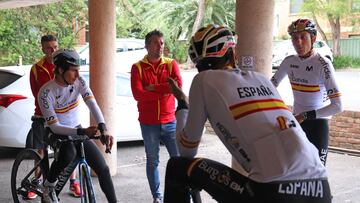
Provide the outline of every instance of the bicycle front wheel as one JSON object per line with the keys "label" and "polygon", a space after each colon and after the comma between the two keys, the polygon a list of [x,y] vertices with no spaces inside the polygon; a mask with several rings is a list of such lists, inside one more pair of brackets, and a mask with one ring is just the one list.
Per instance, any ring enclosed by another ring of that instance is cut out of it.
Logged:
{"label": "bicycle front wheel", "polygon": [[81,179],[82,198],[84,203],[96,203],[95,194],[92,185],[92,183],[89,171],[87,166],[85,165],[81,165],[80,169],[82,174]]}
{"label": "bicycle front wheel", "polygon": [[[42,173],[40,166],[41,157],[38,153],[33,150],[29,149],[23,149],[17,156],[15,160],[12,168],[11,177],[11,190],[13,199],[15,203],[32,202],[36,202],[41,201],[42,191],[41,184],[36,181],[32,181],[36,178],[35,174],[36,168]],[[32,195],[28,195],[29,192],[32,192]]]}

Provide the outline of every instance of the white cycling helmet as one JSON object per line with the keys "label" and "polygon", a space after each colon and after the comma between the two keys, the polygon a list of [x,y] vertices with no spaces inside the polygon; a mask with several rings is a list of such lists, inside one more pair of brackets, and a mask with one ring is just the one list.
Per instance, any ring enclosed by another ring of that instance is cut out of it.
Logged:
{"label": "white cycling helmet", "polygon": [[53,63],[57,66],[61,66],[64,68],[69,66],[70,65],[76,66],[80,66],[80,57],[78,53],[74,50],[68,49],[60,49],[53,53]]}

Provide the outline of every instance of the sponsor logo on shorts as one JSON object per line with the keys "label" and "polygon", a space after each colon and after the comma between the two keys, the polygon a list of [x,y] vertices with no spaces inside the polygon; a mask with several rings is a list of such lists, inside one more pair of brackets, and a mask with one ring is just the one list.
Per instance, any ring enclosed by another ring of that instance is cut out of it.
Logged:
{"label": "sponsor logo on shorts", "polygon": [[315,181],[302,181],[289,183],[285,183],[279,184],[278,191],[279,194],[288,194],[306,196],[314,197],[318,197],[322,198],[324,194],[324,190],[323,186],[322,181],[318,180],[313,180]]}
{"label": "sponsor logo on shorts", "polygon": [[236,182],[231,178],[230,171],[226,170],[220,171],[217,169],[211,166],[204,160],[203,160],[198,164],[199,169],[208,174],[210,179],[218,184],[224,185],[225,186],[231,189],[240,194],[242,194],[243,193],[245,188],[243,185]]}

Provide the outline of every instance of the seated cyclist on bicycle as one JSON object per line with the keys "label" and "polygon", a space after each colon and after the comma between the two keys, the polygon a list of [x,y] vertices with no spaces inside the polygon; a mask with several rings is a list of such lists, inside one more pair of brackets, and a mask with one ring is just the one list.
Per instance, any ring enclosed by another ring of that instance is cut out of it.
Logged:
{"label": "seated cyclist on bicycle", "polygon": [[[96,101],[92,92],[83,78],[79,76],[80,63],[80,58],[76,51],[65,49],[61,49],[53,54],[53,61],[55,65],[55,78],[44,85],[40,90],[38,97],[40,108],[48,126],[58,139],[62,139],[74,135],[86,135],[90,137],[95,136],[98,130],[102,131],[106,131],[105,121],[101,111]],[[58,158],[52,164],[47,178],[44,184],[45,188],[43,197],[46,203],[57,203],[58,201],[54,188],[58,175],[81,153],[76,151],[78,149],[73,142],[64,142],[58,150]],[[101,188],[105,194],[108,202],[116,202],[116,197],[113,184],[108,167],[100,151],[92,140],[84,141],[84,148],[86,156],[86,160],[90,167],[94,170],[98,177]],[[85,128],[81,128],[79,117],[79,110],[80,96],[82,97],[98,124],[98,127],[92,126]],[[113,140],[112,136],[108,136],[102,140],[104,145],[106,141],[112,147]]]}
{"label": "seated cyclist on bicycle", "polygon": [[[173,80],[169,79],[172,90],[179,103],[176,114],[177,122],[177,136],[181,157],[170,159],[167,165],[165,184],[164,203],[183,203],[190,202],[189,195],[189,188],[204,189],[216,200],[223,203],[244,202],[270,202],[274,203],[297,202],[309,203],[316,202],[331,202],[330,188],[328,183],[326,170],[317,155],[317,149],[307,139],[298,122],[284,103],[275,88],[267,78],[254,71],[244,71],[236,68],[234,51],[236,42],[232,33],[225,26],[210,25],[200,29],[191,39],[189,53],[199,72],[193,79],[189,95],[189,104],[185,95]],[[194,158],[201,139],[204,124],[208,119],[215,132],[231,154],[249,174],[247,177],[220,163],[204,158]]]}

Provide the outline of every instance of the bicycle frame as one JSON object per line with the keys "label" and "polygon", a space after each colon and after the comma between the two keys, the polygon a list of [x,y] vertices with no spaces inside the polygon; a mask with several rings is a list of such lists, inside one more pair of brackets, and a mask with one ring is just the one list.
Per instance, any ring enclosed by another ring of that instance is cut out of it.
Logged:
{"label": "bicycle frame", "polygon": [[[81,202],[84,203],[86,202],[86,198],[84,193],[83,195],[84,187],[86,187],[84,180],[84,175],[88,179],[85,181],[87,181],[89,185],[88,192],[91,197],[92,198],[94,203],[96,202],[95,193],[93,189],[93,185],[88,164],[87,163],[85,157],[84,147],[82,141],[80,144],[81,154],[79,162],[79,167],[78,165],[80,183],[81,197]],[[84,174],[82,173],[86,173]],[[84,171],[83,170],[84,168]]]}

